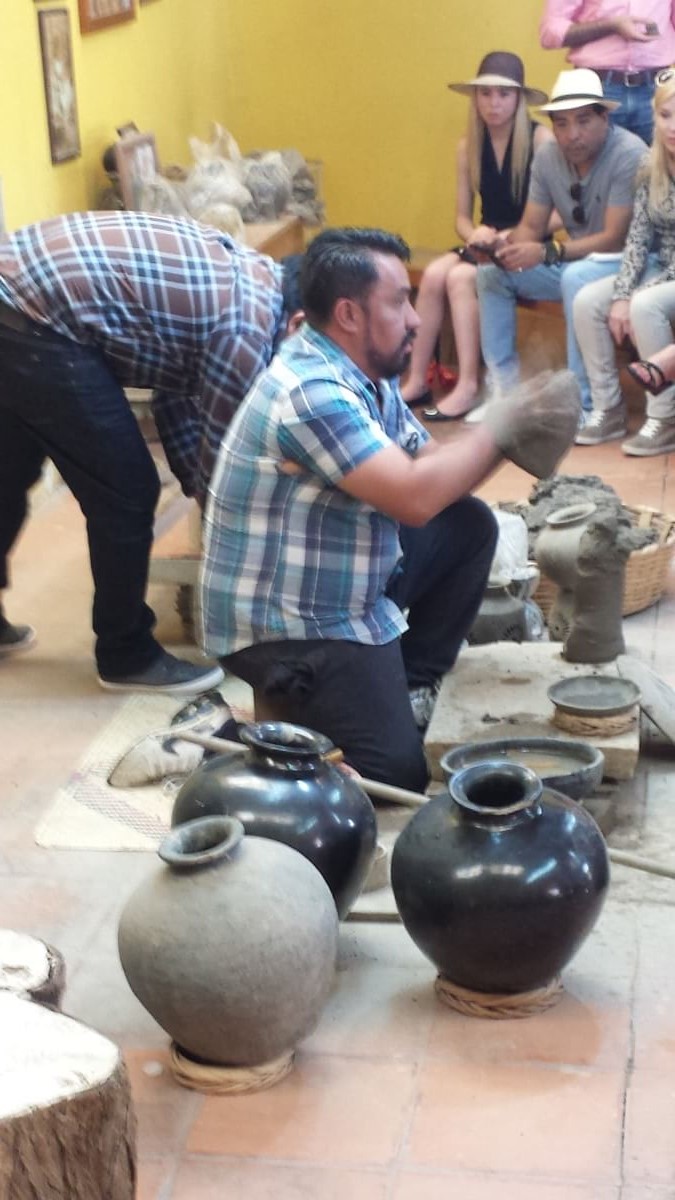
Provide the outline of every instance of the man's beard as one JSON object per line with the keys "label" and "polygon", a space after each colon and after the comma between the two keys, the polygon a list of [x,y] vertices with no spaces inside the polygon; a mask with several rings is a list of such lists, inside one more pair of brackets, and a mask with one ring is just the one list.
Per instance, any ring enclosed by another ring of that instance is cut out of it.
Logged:
{"label": "man's beard", "polygon": [[412,343],[414,339],[414,334],[408,334],[403,340],[396,352],[390,355],[383,355],[369,343],[366,347],[366,353],[371,373],[373,378],[388,380],[400,376],[408,367],[412,352]]}

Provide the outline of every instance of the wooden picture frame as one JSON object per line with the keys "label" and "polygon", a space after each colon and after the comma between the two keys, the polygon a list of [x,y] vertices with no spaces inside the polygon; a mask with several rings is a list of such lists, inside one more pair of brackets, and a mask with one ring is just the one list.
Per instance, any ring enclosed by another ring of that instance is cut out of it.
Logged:
{"label": "wooden picture frame", "polygon": [[66,8],[42,9],[38,13],[39,32],[47,112],[51,162],[57,164],[78,157],[81,152],[73,64],[69,12]]}
{"label": "wooden picture frame", "polygon": [[83,34],[94,32],[136,18],[134,0],[78,0],[80,29]]}
{"label": "wooden picture frame", "polygon": [[115,143],[115,152],[121,195],[125,208],[131,210],[139,210],[143,185],[157,173],[159,166],[155,137],[150,132],[126,135]]}

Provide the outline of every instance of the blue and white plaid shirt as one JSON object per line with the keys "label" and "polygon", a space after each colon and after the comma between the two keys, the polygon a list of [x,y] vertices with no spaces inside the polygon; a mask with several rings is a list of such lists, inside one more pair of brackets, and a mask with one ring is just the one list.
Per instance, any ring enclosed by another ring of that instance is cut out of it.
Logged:
{"label": "blue and white plaid shirt", "polygon": [[0,244],[0,300],[69,339],[98,347],[121,385],[156,389],[153,410],[168,459],[187,494],[203,497],[223,433],[255,378],[271,359],[282,321],[281,268],[268,258],[238,244],[220,231],[192,221],[138,212],[85,212],[65,215],[23,228]]}
{"label": "blue and white plaid shirt", "polygon": [[[413,456],[429,435],[402,402],[397,383],[381,382],[377,387],[332,340],[306,325],[286,341],[241,406],[221,446],[210,485],[204,525],[205,545],[201,583],[203,642],[208,653],[221,657],[258,642],[298,639],[337,639],[382,645],[399,636],[408,627],[401,612],[385,592],[401,554],[397,521],[339,489],[343,477],[377,452],[396,443]],[[291,460],[302,468],[300,474],[286,474],[279,468],[283,460]]]}

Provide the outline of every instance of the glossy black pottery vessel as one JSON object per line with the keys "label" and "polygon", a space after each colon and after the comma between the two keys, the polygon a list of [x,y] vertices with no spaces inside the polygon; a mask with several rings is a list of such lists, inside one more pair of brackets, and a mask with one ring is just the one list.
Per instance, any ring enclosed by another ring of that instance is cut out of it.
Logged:
{"label": "glossy black pottery vessel", "polygon": [[340,918],[344,917],[360,892],[370,868],[375,851],[377,827],[375,812],[367,795],[353,779],[323,758],[334,748],[329,739],[313,731],[284,722],[263,722],[242,727],[239,735],[249,748],[246,754],[228,753],[205,762],[182,786],[176,798],[172,816],[174,826],[199,817],[221,815],[238,817],[248,834],[285,843],[303,854],[321,872],[333,895]]}
{"label": "glossy black pottery vessel", "polygon": [[394,846],[391,869],[393,891],[402,921],[417,946],[450,981],[472,990],[493,993],[521,993],[549,984],[573,956],[597,920],[609,884],[609,864],[604,839],[593,818],[578,803],[546,787],[532,771],[520,765],[486,761],[459,770],[449,782],[449,794],[430,801],[411,819]]}

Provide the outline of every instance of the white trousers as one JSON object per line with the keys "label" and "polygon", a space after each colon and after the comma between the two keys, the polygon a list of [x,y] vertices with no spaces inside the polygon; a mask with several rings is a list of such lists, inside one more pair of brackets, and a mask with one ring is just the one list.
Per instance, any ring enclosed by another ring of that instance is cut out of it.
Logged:
{"label": "white trousers", "polygon": [[[590,384],[593,409],[607,410],[621,403],[622,397],[616,360],[616,347],[607,325],[615,276],[610,276],[582,287],[575,299],[573,310],[574,328]],[[675,281],[639,287],[630,297],[630,318],[640,358],[646,359],[675,341],[673,326],[675,319]],[[646,416],[662,419],[675,419],[675,384],[656,397],[646,393]],[[650,266],[643,277],[643,285],[660,272],[658,267]]]}

